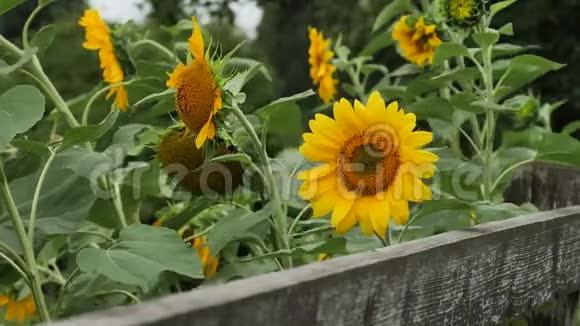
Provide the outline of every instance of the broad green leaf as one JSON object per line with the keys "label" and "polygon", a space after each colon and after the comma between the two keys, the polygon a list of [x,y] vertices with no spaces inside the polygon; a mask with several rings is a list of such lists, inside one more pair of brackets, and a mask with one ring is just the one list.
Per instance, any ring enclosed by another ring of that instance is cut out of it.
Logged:
{"label": "broad green leaf", "polygon": [[465,111],[472,112],[476,114],[480,114],[485,112],[485,109],[479,106],[473,105],[473,103],[478,101],[479,97],[473,94],[463,93],[459,93],[453,95],[450,99],[450,103],[457,109]]}
{"label": "broad green leaf", "polygon": [[3,0],[1,1],[0,2],[0,15],[2,15],[8,11],[21,4],[26,0]]}
{"label": "broad green leaf", "polygon": [[273,272],[278,270],[278,267],[273,260],[259,260],[244,262],[227,263],[220,267],[216,275],[214,275],[211,279],[204,282],[204,285],[209,284],[221,283],[237,279],[241,279],[263,274]]}
{"label": "broad green leaf", "polygon": [[433,61],[433,65],[436,66],[440,65],[444,63],[444,61],[448,60],[454,57],[465,56],[469,55],[467,48],[462,44],[450,42],[446,42],[437,47],[436,49]]}
{"label": "broad green leaf", "polygon": [[45,109],[45,99],[41,92],[36,87],[25,85],[21,85],[13,88],[0,95],[0,151],[4,150],[16,135],[26,132],[31,128],[43,117]]}
{"label": "broad green leaf", "polygon": [[516,55],[517,54],[525,51],[530,48],[517,45],[506,43],[502,43],[494,45],[493,50],[493,57],[495,58],[499,57]]}
{"label": "broad green leaf", "polygon": [[394,41],[388,33],[384,32],[379,32],[379,33],[372,38],[372,39],[365,47],[360,53],[359,56],[372,56],[379,51],[394,45]]}
{"label": "broad green leaf", "polygon": [[47,25],[41,28],[33,37],[30,42],[30,46],[38,48],[38,54],[41,55],[47,50],[54,40],[57,30],[56,25],[52,24],[51,25]]}
{"label": "broad green leaf", "polygon": [[112,147],[103,152],[98,152],[92,151],[83,147],[77,147],[62,152],[58,154],[53,164],[54,167],[65,170],[70,170],[76,175],[90,180],[95,183],[99,176],[100,177],[112,171],[120,166],[124,161],[126,152],[120,148]]}
{"label": "broad green leaf", "polygon": [[513,24],[511,23],[507,23],[498,30],[499,33],[502,34],[510,36],[513,36],[514,34]]}
{"label": "broad green leaf", "polygon": [[490,11],[492,16],[514,4],[517,0],[505,0],[507,1],[503,1],[495,3],[490,6]]}
{"label": "broad green leaf", "polygon": [[365,235],[357,228],[353,228],[353,229],[345,235],[346,243],[346,249],[350,254],[355,253],[362,252],[366,252],[383,247],[382,242],[376,237],[369,237]]}
{"label": "broad green leaf", "polygon": [[248,212],[242,209],[237,209],[233,211],[225,217],[221,218],[215,225],[207,235],[208,241],[208,247],[212,256],[217,256],[222,249],[226,247],[230,243],[245,238],[252,235],[251,230],[267,219],[271,213],[268,207],[267,207],[258,212]]}
{"label": "broad green leaf", "polygon": [[130,124],[121,127],[116,132],[113,137],[113,144],[121,146],[125,150],[129,156],[135,156],[139,155],[148,144],[150,144],[149,139],[146,137],[142,140],[140,136],[147,132],[156,133],[149,125],[141,124]]}
{"label": "broad green leaf", "polygon": [[11,144],[15,147],[23,151],[27,152],[32,153],[40,157],[46,157],[51,154],[50,150],[46,144],[40,142],[25,140],[21,140],[17,139],[12,141]]}
{"label": "broad green leaf", "polygon": [[384,7],[377,17],[373,26],[373,31],[376,31],[383,26],[391,22],[394,17],[410,9],[411,5],[411,0],[394,0]]}
{"label": "broad green leaf", "polygon": [[26,64],[35,56],[38,51],[38,48],[34,47],[30,47],[26,49],[25,49],[22,55],[17,62],[11,65],[0,65],[0,76],[5,75],[7,75],[17,70]]}
{"label": "broad green leaf", "polygon": [[543,161],[572,166],[580,167],[580,142],[574,138],[567,135],[554,133],[549,133],[544,135],[537,149],[538,153],[537,159]]}
{"label": "broad green leaf", "polygon": [[499,41],[500,36],[498,32],[493,30],[489,30],[485,32],[478,32],[473,34],[473,39],[482,49],[486,49],[495,44]]}
{"label": "broad green leaf", "polygon": [[236,74],[233,78],[229,79],[224,86],[223,90],[230,93],[234,96],[238,95],[246,84],[263,68],[262,64],[256,62],[256,63],[248,68],[248,69]]}
{"label": "broad green leaf", "polygon": [[447,100],[442,98],[436,97],[431,97],[413,103],[405,106],[405,110],[412,113],[415,113],[418,119],[426,120],[432,118],[443,120],[447,120],[451,121],[453,114],[453,107],[451,103]]}
{"label": "broad green leaf", "polygon": [[456,199],[439,199],[437,200],[426,201],[419,205],[418,210],[414,216],[415,219],[417,220],[436,212],[446,210],[470,210],[473,206],[468,202]]}
{"label": "broad green leaf", "polygon": [[245,68],[245,70],[252,69],[256,67],[257,71],[265,77],[267,81],[272,81],[272,78],[267,68],[260,62],[252,59],[235,57],[227,60],[227,66],[235,69]]}
{"label": "broad green leaf", "polygon": [[500,98],[504,97],[542,76],[548,72],[558,70],[565,66],[538,56],[528,54],[524,54],[516,57],[509,62],[508,69],[502,85],[502,86],[506,87],[502,90],[498,91],[496,95]]}
{"label": "broad green leaf", "polygon": [[134,225],[121,230],[117,243],[108,249],[92,248],[82,249],[77,256],[77,263],[82,272],[89,273],[97,273],[105,276],[110,279],[124,284],[138,286],[146,291],[157,281],[161,273],[165,271],[170,271],[193,278],[203,278],[202,264],[200,258],[196,255],[194,250],[187,246],[175,231],[162,227],[155,227],[144,225]]}
{"label": "broad green leaf", "polygon": [[82,126],[67,130],[64,134],[64,138],[60,150],[64,150],[69,148],[73,146],[82,144],[96,140],[105,135],[114,125],[119,115],[119,110],[113,109],[101,123],[94,125]]}
{"label": "broad green leaf", "polygon": [[[38,205],[36,225],[37,233],[43,236],[74,233],[84,224],[91,206],[95,199],[88,181],[71,174],[67,171],[62,171],[53,165],[46,177]],[[16,204],[26,223],[30,214],[32,203],[32,199],[39,177],[39,172],[13,181],[10,185]],[[0,225],[8,220],[6,213],[0,213]]]}
{"label": "broad green leaf", "polygon": [[511,148],[501,148],[493,154],[492,176],[492,180],[499,180],[498,181],[498,189],[496,189],[496,194],[502,195],[505,189],[511,182],[511,177],[513,173],[508,174],[501,180],[497,179],[508,169],[511,168],[515,165],[523,162],[536,160],[537,151],[529,148],[521,147],[513,147]]}

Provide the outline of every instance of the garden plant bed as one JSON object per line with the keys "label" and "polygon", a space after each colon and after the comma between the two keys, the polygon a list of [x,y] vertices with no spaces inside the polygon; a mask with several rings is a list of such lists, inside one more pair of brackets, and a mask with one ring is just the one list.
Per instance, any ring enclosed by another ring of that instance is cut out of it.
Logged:
{"label": "garden plant bed", "polygon": [[[55,324],[59,326],[86,325],[128,326],[133,325],[238,325],[242,326],[297,325],[480,325],[495,324],[522,313],[530,325],[574,325],[580,285],[580,206],[570,206],[580,203],[580,195],[577,191],[580,175],[578,170],[537,164],[523,170],[515,178],[507,195],[514,201],[531,201],[542,209],[557,209],[476,226],[462,231],[454,231],[374,251],[339,258],[217,286],[211,286],[130,307],[99,312]],[[548,304],[550,308],[537,312],[531,308]]]}

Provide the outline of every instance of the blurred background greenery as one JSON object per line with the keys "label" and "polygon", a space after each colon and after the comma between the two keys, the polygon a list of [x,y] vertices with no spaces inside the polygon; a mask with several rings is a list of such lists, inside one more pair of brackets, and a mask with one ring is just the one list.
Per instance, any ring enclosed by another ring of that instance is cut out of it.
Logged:
{"label": "blurred background greenery", "polygon": [[[193,14],[204,15],[207,28],[214,39],[220,43],[226,51],[248,37],[234,22],[243,14],[235,4],[253,2],[264,12],[255,33],[242,54],[266,63],[272,74],[274,83],[270,85],[267,81],[263,80],[258,94],[250,94],[249,98],[254,97],[256,105],[278,97],[303,91],[311,87],[308,71],[307,55],[308,41],[306,28],[310,25],[322,29],[326,35],[336,39],[340,33],[345,43],[357,54],[376,35],[372,35],[372,25],[377,13],[389,2],[382,0],[351,0],[345,1],[318,0],[143,0],[140,6],[149,8],[141,21],[159,38],[163,39],[164,26],[170,26],[182,19],[187,19]],[[523,45],[532,44],[537,46],[536,53],[552,60],[568,64],[565,69],[545,76],[534,84],[534,93],[540,95],[545,102],[567,99],[565,106],[556,112],[553,121],[553,127],[556,132],[569,122],[580,118],[580,50],[579,34],[575,33],[580,11],[580,0],[521,0],[500,15],[496,23],[500,26],[509,21],[514,22],[515,36],[509,42]],[[41,57],[47,72],[65,97],[72,98],[91,89],[99,83],[100,75],[96,53],[82,49],[83,33],[77,21],[88,3],[77,0],[59,0],[44,11],[33,27],[37,29],[43,25],[53,23],[58,24],[58,33],[55,42]],[[0,33],[16,41],[26,18],[36,5],[34,0],[28,2],[5,15],[0,21]],[[391,47],[374,54],[374,60],[394,69],[404,62]],[[0,80],[0,88],[5,81]]]}

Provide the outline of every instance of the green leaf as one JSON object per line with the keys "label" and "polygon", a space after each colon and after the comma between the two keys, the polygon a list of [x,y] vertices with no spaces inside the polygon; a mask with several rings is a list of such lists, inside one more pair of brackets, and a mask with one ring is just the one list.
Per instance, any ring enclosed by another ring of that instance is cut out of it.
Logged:
{"label": "green leaf", "polygon": [[507,1],[503,1],[495,3],[490,6],[490,11],[492,16],[514,4],[517,0],[505,0]]}
{"label": "green leaf", "polygon": [[209,161],[212,162],[239,162],[243,164],[244,165],[248,165],[252,164],[252,160],[247,154],[241,153],[235,153],[233,154],[227,154],[214,157]]}
{"label": "green leaf", "polygon": [[543,161],[572,166],[580,167],[580,142],[574,138],[567,135],[554,133],[548,133],[543,136],[542,140],[537,148],[538,152],[537,159]]}
{"label": "green leaf", "polygon": [[64,138],[60,150],[64,150],[73,146],[93,141],[100,138],[106,134],[114,125],[119,115],[119,110],[113,109],[101,123],[94,125],[82,126],[67,130],[64,134]]}
{"label": "green leaf", "polygon": [[424,120],[432,118],[451,121],[453,114],[453,107],[449,101],[445,99],[437,97],[431,97],[413,103],[405,106],[406,111],[413,113],[415,113],[418,119]]}
{"label": "green leaf", "polygon": [[415,75],[420,73],[424,71],[416,65],[414,64],[404,64],[394,71],[391,74],[392,77],[400,77],[404,76]]}
{"label": "green leaf", "polygon": [[45,99],[41,92],[36,87],[25,85],[21,85],[13,88],[0,95],[0,151],[4,150],[16,135],[27,131],[31,128],[43,117],[45,109]]}
{"label": "green leaf", "polygon": [[265,77],[268,81],[272,81],[272,78],[267,68],[260,62],[252,59],[235,57],[230,59],[229,59],[227,63],[227,67],[231,67],[235,69],[241,68],[245,68],[247,70],[252,69],[257,66],[257,71]]}
{"label": "green leaf", "polygon": [[383,26],[389,23],[396,16],[400,14],[405,11],[409,10],[411,6],[411,0],[394,0],[384,7],[377,17],[373,26],[373,31],[376,31]]}
{"label": "green leaf", "polygon": [[486,49],[497,43],[499,40],[500,35],[497,31],[489,30],[485,32],[478,32],[473,34],[473,39],[482,49]]}
{"label": "green leaf", "polygon": [[380,32],[371,39],[371,40],[360,53],[359,56],[364,57],[368,56],[372,56],[379,51],[389,47],[395,44],[394,40],[385,32]]}
{"label": "green leaf", "polygon": [[232,78],[228,80],[224,86],[223,90],[230,93],[234,96],[238,95],[246,84],[259,72],[262,67],[262,64],[256,63],[248,69],[242,72],[237,74]]}
{"label": "green leaf", "polygon": [[156,131],[148,125],[142,124],[131,124],[120,127],[116,132],[113,137],[113,144],[121,146],[125,150],[129,156],[135,156],[139,155],[148,144],[151,143],[147,137],[139,137],[147,132],[156,134]]}
{"label": "green leaf", "polygon": [[511,56],[525,51],[530,47],[525,47],[517,45],[506,43],[502,43],[494,45],[493,50],[493,57],[495,58],[505,56]]}
{"label": "green leaf", "polygon": [[462,44],[450,42],[445,42],[440,45],[436,50],[434,55],[433,64],[434,66],[438,66],[442,64],[447,60],[454,57],[465,56],[469,55],[467,48]]}
{"label": "green leaf", "polygon": [[502,34],[510,36],[513,36],[514,34],[513,24],[511,23],[507,23],[498,30],[499,33]]}
{"label": "green leaf", "polygon": [[38,54],[41,55],[47,50],[54,40],[56,35],[57,30],[56,25],[52,24],[51,25],[47,25],[43,27],[35,34],[30,42],[30,46],[38,48]]}
{"label": "green leaf", "polygon": [[542,76],[548,72],[558,70],[566,66],[538,56],[528,54],[524,54],[516,57],[509,62],[508,69],[502,85],[504,89],[497,92],[498,99],[504,97]]}
{"label": "green leaf", "polygon": [[125,152],[112,148],[104,152],[95,152],[83,147],[77,147],[62,152],[58,154],[53,164],[53,166],[63,170],[71,170],[76,175],[96,182],[97,178],[110,172],[119,167],[123,162],[125,158]]}
{"label": "green leaf", "polygon": [[419,206],[419,210],[414,216],[416,220],[420,219],[433,213],[445,210],[468,210],[472,208],[472,206],[470,203],[456,199],[440,199],[438,200],[433,200],[424,202]]}
{"label": "green leaf", "polygon": [[81,271],[88,273],[97,273],[105,276],[110,279],[125,284],[139,286],[146,292],[158,279],[161,273],[165,271],[171,271],[192,278],[203,278],[203,269],[201,261],[191,248],[187,246],[175,231],[162,227],[155,227],[144,225],[134,225],[121,230],[117,243],[108,249],[92,248],[82,249],[77,256],[77,263]]}
{"label": "green leaf", "polygon": [[3,0],[1,1],[0,2],[0,15],[2,15],[8,11],[21,4],[26,0]]}
{"label": "green leaf", "polygon": [[473,94],[463,93],[454,94],[450,99],[450,102],[456,109],[471,112],[477,114],[485,113],[485,109],[479,106],[473,105],[473,103],[478,101],[479,97]]}
{"label": "green leaf", "polygon": [[470,104],[473,106],[481,108],[485,110],[501,111],[505,111],[509,109],[508,108],[504,106],[484,100],[479,100],[481,101],[476,101]]}
{"label": "green leaf", "polygon": [[217,256],[221,250],[227,246],[228,244],[237,240],[245,238],[252,235],[251,229],[266,221],[266,220],[270,215],[270,209],[267,207],[257,212],[249,212],[243,209],[238,209],[234,210],[229,214],[219,220],[207,235],[208,241],[208,247],[212,256]]}
{"label": "green leaf", "polygon": [[12,145],[20,150],[27,152],[32,153],[40,157],[47,157],[51,154],[50,150],[46,144],[40,142],[25,140],[18,140],[20,139],[11,141]]}
{"label": "green leaf", "polygon": [[[49,171],[45,180],[42,193],[39,198],[37,214],[36,227],[38,233],[43,236],[50,236],[60,234],[68,234],[76,232],[86,220],[90,208],[95,199],[88,181],[71,174],[67,171],[63,171],[54,165]],[[13,181],[10,185],[16,205],[26,222],[29,218],[32,204],[31,199],[38,181],[39,173],[36,173]],[[7,218],[7,213],[0,213],[0,226]]]}
{"label": "green leaf", "polygon": [[29,62],[36,54],[38,50],[38,48],[34,47],[30,47],[26,49],[25,49],[22,55],[17,62],[11,65],[3,66],[5,65],[0,65],[0,76],[7,75],[17,70]]}

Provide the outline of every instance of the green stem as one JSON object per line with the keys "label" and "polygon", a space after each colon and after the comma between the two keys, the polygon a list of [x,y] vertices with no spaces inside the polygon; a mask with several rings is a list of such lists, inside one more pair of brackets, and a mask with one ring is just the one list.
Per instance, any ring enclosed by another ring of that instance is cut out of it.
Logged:
{"label": "green stem", "polygon": [[358,68],[355,72],[355,70],[352,66],[348,68],[347,72],[349,76],[350,77],[354,87],[354,90],[357,96],[361,101],[366,102],[367,98],[366,99],[365,89],[364,85],[361,83],[360,78],[360,71]]}
{"label": "green stem", "polygon": [[15,271],[17,271],[29,286],[31,285],[30,283],[29,276],[18,264],[2,252],[0,252],[0,258],[1,258],[7,262],[8,264],[12,266]]}
{"label": "green stem", "polygon": [[388,247],[390,245],[388,241],[387,241],[385,237],[380,236],[378,233],[374,232],[374,234],[381,242],[383,246],[384,247]]}
{"label": "green stem", "polygon": [[291,237],[295,228],[301,219],[311,207],[311,204],[305,206],[301,211],[296,217],[290,227],[288,231],[288,236]]}
{"label": "green stem", "polygon": [[24,260],[29,269],[30,275],[31,291],[33,292],[37,308],[41,321],[46,322],[50,322],[50,316],[46,304],[41,282],[38,273],[38,271],[32,243],[28,237],[20,214],[13,198],[4,169],[3,163],[0,159],[0,180],[2,188],[2,193],[9,212],[12,219],[12,223],[24,252]]}
{"label": "green stem", "polygon": [[184,239],[184,241],[188,242],[200,237],[201,237],[209,233],[215,226],[215,224],[213,224],[213,225],[207,228],[201,232],[193,235]]}
{"label": "green stem", "polygon": [[35,191],[32,202],[31,207],[30,219],[28,229],[28,237],[33,244],[34,242],[35,221],[36,221],[38,205],[41,191],[49,169],[56,156],[56,151],[51,151],[51,154],[46,163],[40,175]]}
{"label": "green stem", "polygon": [[45,6],[43,5],[38,5],[33,11],[28,18],[24,25],[22,33],[22,42],[23,46],[25,49],[29,47],[29,36],[28,36],[31,23],[33,22],[35,18]]}
{"label": "green stem", "polygon": [[398,235],[396,243],[399,244],[401,243],[404,235],[405,235],[409,228],[415,221],[420,215],[419,212],[413,216],[403,228],[403,229]]}
{"label": "green stem", "polygon": [[55,304],[53,314],[58,317],[60,313],[60,307],[62,304],[62,300],[63,300],[66,289],[73,279],[77,275],[80,273],[80,269],[77,267],[67,278],[64,283],[61,287],[59,291],[59,296],[58,294],[57,300]]}
{"label": "green stem", "polygon": [[536,161],[535,159],[528,159],[530,160],[525,160],[517,163],[511,166],[502,172],[502,174],[496,179],[491,188],[492,193],[498,186],[502,179],[506,177],[509,173],[522,166],[532,163]]}
{"label": "green stem", "polygon": [[[277,236],[276,247],[280,250],[290,250],[290,241],[288,236],[287,215],[284,209],[279,190],[276,186],[276,182],[268,156],[264,147],[259,137],[251,124],[235,102],[232,105],[232,110],[248,134],[263,166],[265,176],[268,181],[268,189],[272,205],[274,209],[274,219],[276,227]],[[282,264],[284,268],[292,268],[292,261],[290,257],[284,257]]]}
{"label": "green stem", "polygon": [[335,229],[331,226],[323,226],[325,227],[321,227],[312,229],[302,232],[296,233],[292,235],[295,239],[296,238],[312,234],[316,234],[317,233],[333,231]]}
{"label": "green stem", "polygon": [[121,197],[119,185],[115,182],[112,182],[113,187],[112,192],[113,190],[113,196],[112,200],[119,219],[122,228],[126,228],[128,225],[126,217],[124,212],[123,205]]}
{"label": "green stem", "polygon": [[132,300],[134,304],[138,304],[141,303],[140,299],[136,296],[133,294],[127,291],[118,289],[119,290],[115,290],[104,292],[99,292],[94,295],[97,296],[103,296],[115,294],[119,294],[123,295]]}
{"label": "green stem", "polygon": [[30,272],[26,264],[20,257],[16,251],[7,244],[1,241],[0,242],[0,249],[2,249],[6,252],[11,255],[20,268],[23,269],[28,275]]}
{"label": "green stem", "polygon": [[[484,155],[483,178],[483,197],[487,200],[491,200],[492,190],[492,177],[493,153],[495,130],[495,114],[493,110],[489,108],[486,108],[485,128]],[[492,46],[482,50],[483,66],[483,78],[485,86],[485,101],[491,104],[495,102],[494,95],[493,75],[492,64]]]}
{"label": "green stem", "polygon": [[48,268],[40,266],[37,266],[38,270],[42,272],[48,276],[48,277],[53,279],[57,284],[61,285],[61,286],[65,284],[66,280],[60,275],[52,271]]}

